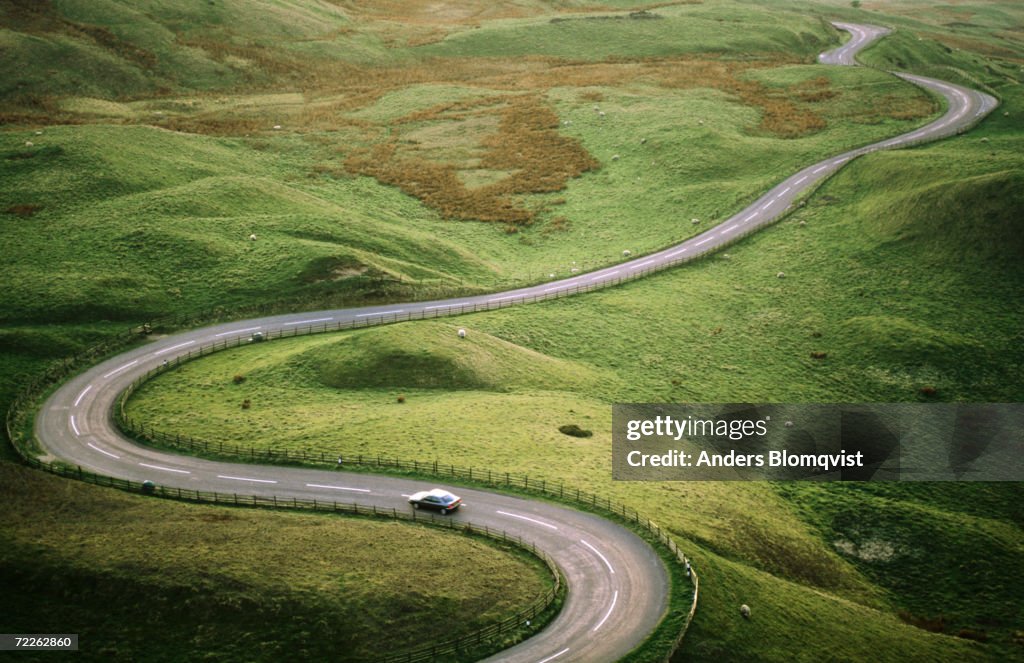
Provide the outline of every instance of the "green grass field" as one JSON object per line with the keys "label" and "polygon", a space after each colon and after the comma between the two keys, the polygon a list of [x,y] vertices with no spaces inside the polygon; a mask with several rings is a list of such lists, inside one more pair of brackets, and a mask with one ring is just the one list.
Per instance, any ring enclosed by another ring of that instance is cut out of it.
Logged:
{"label": "green grass field", "polygon": [[[162,429],[250,444],[434,459],[519,471],[612,494],[672,529],[702,571],[702,600],[682,656],[742,660],[1019,659],[1022,606],[1004,570],[1021,566],[1021,489],[1015,485],[810,486],[787,484],[622,484],[609,481],[610,403],[624,401],[1020,401],[1021,289],[1023,12],[1014,3],[983,0],[938,7],[922,2],[782,2],[771,5],[723,0],[650,6],[637,2],[396,3],[260,2],[2,2],[0,42],[11,55],[0,66],[0,245],[8,264],[0,277],[0,401],[9,400],[25,375],[116,330],[151,317],[288,300],[297,308],[375,302],[502,288],[603,265],[672,244],[733,213],[790,172],[819,158],[918,126],[940,109],[924,94],[875,70],[818,68],[813,56],[840,41],[824,18],[887,24],[898,30],[866,53],[866,62],[993,88],[1004,100],[998,112],[971,133],[933,146],[866,157],[851,164],[785,221],[705,261],[617,289],[519,309],[269,344],[214,356],[159,378],[130,403],[131,414]],[[525,131],[502,124],[517,102],[557,114],[557,133],[598,164],[553,190],[510,189],[487,198],[531,215],[526,224],[465,220],[466,201],[524,170],[559,162],[546,126]],[[441,201],[404,194],[418,168],[449,177]],[[350,156],[387,147],[392,168],[379,179],[352,172]],[[572,422],[595,432],[592,438],[567,437],[556,429]],[[517,146],[524,156],[495,155],[495,136]],[[628,18],[625,12],[646,9],[662,18]],[[739,619],[738,604],[752,605],[754,620]],[[314,611],[333,599],[302,597]],[[74,575],[65,557],[51,565]]]}
{"label": "green grass field", "polygon": [[[19,597],[17,608],[8,601],[0,622],[6,632],[76,632],[87,658],[167,660],[204,657],[227,661],[280,660],[282,656],[362,661],[374,656],[385,641],[393,652],[423,645],[423,615],[444,611],[446,627],[437,640],[459,636],[503,618],[542,594],[552,581],[544,565],[525,554],[480,540],[409,524],[179,504],[138,497],[44,475],[0,461],[0,489],[5,507],[0,518],[0,572],[9,597]],[[473,559],[473,565],[450,565],[452,559]],[[41,594],[60,600],[39,601]]]}

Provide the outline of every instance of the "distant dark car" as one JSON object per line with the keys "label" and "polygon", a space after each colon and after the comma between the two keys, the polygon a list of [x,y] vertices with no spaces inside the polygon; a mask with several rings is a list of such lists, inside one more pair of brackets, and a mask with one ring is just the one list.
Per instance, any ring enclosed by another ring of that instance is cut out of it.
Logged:
{"label": "distant dark car", "polygon": [[442,489],[431,489],[433,490],[417,492],[409,497],[409,501],[415,509],[426,508],[437,509],[443,515],[455,510],[462,504],[461,498]]}

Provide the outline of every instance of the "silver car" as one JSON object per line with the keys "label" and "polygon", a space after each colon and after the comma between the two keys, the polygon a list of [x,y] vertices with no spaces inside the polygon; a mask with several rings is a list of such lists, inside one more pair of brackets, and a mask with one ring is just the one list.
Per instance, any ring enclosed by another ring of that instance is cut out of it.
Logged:
{"label": "silver car", "polygon": [[462,504],[461,498],[442,489],[437,488],[427,491],[421,491],[414,494],[409,497],[409,501],[412,505],[414,509],[426,508],[437,509],[443,515],[455,510]]}

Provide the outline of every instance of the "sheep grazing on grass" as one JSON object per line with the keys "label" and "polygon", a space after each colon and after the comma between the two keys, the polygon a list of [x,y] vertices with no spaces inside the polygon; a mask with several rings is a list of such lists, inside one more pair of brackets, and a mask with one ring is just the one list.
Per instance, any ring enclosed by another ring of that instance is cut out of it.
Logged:
{"label": "sheep grazing on grass", "polygon": [[549,276],[549,278],[555,278],[556,274],[554,273],[550,273]]}
{"label": "sheep grazing on grass", "polygon": [[274,125],[273,128],[275,130],[279,130],[282,128],[281,125]]}
{"label": "sheep grazing on grass", "polygon": [[695,225],[699,224],[700,222],[701,221],[697,218],[692,218],[691,221],[692,224]]}
{"label": "sheep grazing on grass", "polygon": [[621,253],[624,257],[628,257],[631,256],[631,251],[629,250],[625,250]]}
{"label": "sheep grazing on grass", "polygon": [[802,221],[799,221],[798,225],[802,227],[805,226],[806,226],[806,221],[804,220],[800,220]]}
{"label": "sheep grazing on grass", "polygon": [[781,271],[777,273],[777,278],[781,279],[786,277],[784,276],[786,276],[784,272]]}
{"label": "sheep grazing on grass", "polygon": [[26,141],[25,144],[26,147],[33,147],[34,145],[35,144],[31,141]]}
{"label": "sheep grazing on grass", "polygon": [[697,121],[698,125],[703,125],[704,123],[704,121],[703,120],[699,120]]}
{"label": "sheep grazing on grass", "polygon": [[249,235],[249,240],[252,241],[256,241],[257,239],[257,235],[254,233],[253,233]]}
{"label": "sheep grazing on grass", "polygon": [[598,114],[599,116],[599,117],[603,118],[606,116],[605,112],[601,111],[600,110]]}
{"label": "sheep grazing on grass", "polygon": [[620,155],[616,154],[612,156],[612,160],[614,161],[618,161],[620,157]]}
{"label": "sheep grazing on grass", "polygon": [[595,105],[593,108],[594,111],[597,112],[600,110],[599,107],[600,106]]}
{"label": "sheep grazing on grass", "polygon": [[467,333],[465,329],[464,328],[460,328],[457,333],[458,337],[463,339],[466,338]]}
{"label": "sheep grazing on grass", "polygon": [[642,138],[640,141],[641,144],[646,144],[647,140],[647,138]]}
{"label": "sheep grazing on grass", "polygon": [[740,614],[746,619],[750,619],[751,612],[750,607],[746,604],[742,604],[740,607]]}

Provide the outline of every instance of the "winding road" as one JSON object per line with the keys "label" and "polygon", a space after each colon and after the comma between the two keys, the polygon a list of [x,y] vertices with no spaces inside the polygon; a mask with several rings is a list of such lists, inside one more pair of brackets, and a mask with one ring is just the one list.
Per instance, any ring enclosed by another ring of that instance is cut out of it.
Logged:
{"label": "winding road", "polygon": [[[600,270],[508,292],[454,299],[268,317],[203,328],[165,337],[101,363],[65,383],[48,398],[35,419],[35,433],[48,456],[99,474],[139,481],[150,480],[164,486],[238,494],[353,502],[387,508],[409,509],[405,496],[425,487],[424,482],[392,477],[300,468],[225,463],[173,454],[139,446],[122,435],[112,422],[111,411],[120,393],[136,378],[167,360],[213,342],[322,325],[326,328],[355,322],[375,324],[420,317],[435,317],[547,299],[606,286],[710,252],[779,218],[797,199],[859,155],[949,136],[969,127],[996,107],[997,101],[987,94],[930,78],[898,73],[894,75],[941,95],[949,104],[944,116],[915,131],[836,155],[792,174],[745,209],[703,233],[664,250]],[[562,611],[543,632],[495,656],[492,660],[535,663],[616,661],[644,641],[666,613],[669,576],[657,553],[633,532],[598,516],[543,502],[491,492],[458,487],[467,507],[450,516],[522,536],[547,552],[564,572],[570,590]],[[851,41],[819,57],[822,64],[854,65],[854,54],[889,31],[883,28],[837,23],[836,27],[851,33]]]}

